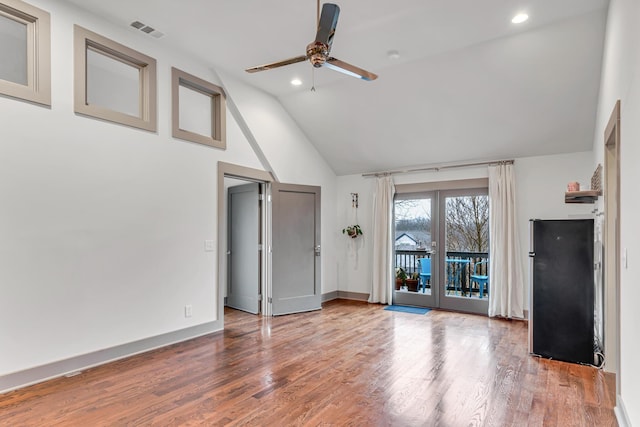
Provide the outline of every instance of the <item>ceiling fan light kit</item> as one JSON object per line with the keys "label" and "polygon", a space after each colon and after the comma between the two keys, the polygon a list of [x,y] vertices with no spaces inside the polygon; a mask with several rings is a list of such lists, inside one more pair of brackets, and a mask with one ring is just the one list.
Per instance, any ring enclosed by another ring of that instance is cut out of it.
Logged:
{"label": "ceiling fan light kit", "polygon": [[251,73],[268,70],[309,60],[315,68],[326,67],[363,80],[368,81],[375,80],[378,76],[375,74],[335,58],[329,56],[335,32],[340,11],[339,7],[336,4],[328,3],[323,4],[318,24],[317,32],[315,40],[307,45],[306,50],[306,55],[292,58],[277,62],[271,63],[249,68],[244,71]]}

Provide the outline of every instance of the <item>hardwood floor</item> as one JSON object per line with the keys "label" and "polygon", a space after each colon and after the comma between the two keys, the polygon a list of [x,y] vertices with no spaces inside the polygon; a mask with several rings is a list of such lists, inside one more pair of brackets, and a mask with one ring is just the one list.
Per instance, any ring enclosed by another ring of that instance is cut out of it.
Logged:
{"label": "hardwood floor", "polygon": [[527,323],[433,310],[425,315],[386,311],[379,305],[333,300],[320,311],[266,319],[233,310],[225,311],[225,331],[91,369],[73,377],[57,379],[0,396],[0,426],[45,426],[230,425],[287,426],[292,425],[387,426],[615,426],[614,405],[614,385],[612,377],[595,368],[535,358],[527,354]]}

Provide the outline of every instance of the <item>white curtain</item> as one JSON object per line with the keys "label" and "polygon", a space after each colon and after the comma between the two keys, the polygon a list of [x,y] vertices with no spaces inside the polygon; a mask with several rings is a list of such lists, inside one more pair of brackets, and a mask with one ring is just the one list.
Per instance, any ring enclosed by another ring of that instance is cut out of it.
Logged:
{"label": "white curtain", "polygon": [[497,316],[512,318],[523,318],[524,279],[522,265],[522,249],[519,242],[517,218],[515,208],[515,198],[516,192],[513,165],[509,164],[501,164],[496,166],[489,166],[490,240],[489,281],[490,286],[489,307],[488,315],[492,317]]}
{"label": "white curtain", "polygon": [[393,201],[395,190],[392,178],[388,176],[377,178],[377,185],[374,197],[373,232],[373,278],[372,287],[368,302],[373,303],[391,304],[392,300],[392,281],[394,280],[393,257],[393,223],[392,219],[393,207]]}

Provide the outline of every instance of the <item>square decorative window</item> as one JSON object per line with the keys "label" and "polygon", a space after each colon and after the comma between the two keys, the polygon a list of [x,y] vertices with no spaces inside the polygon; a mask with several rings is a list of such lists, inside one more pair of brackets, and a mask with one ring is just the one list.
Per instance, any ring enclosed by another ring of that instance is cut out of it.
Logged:
{"label": "square decorative window", "polygon": [[51,105],[50,50],[50,17],[49,13],[19,0],[0,0],[0,94],[9,96],[45,105]]}
{"label": "square decorative window", "polygon": [[150,57],[76,25],[74,29],[75,83],[74,91],[75,101],[75,112],[81,114],[155,132],[157,129],[156,60]]}
{"label": "square decorative window", "polygon": [[172,67],[172,133],[173,137],[222,149],[226,149],[226,104],[224,90],[216,85]]}

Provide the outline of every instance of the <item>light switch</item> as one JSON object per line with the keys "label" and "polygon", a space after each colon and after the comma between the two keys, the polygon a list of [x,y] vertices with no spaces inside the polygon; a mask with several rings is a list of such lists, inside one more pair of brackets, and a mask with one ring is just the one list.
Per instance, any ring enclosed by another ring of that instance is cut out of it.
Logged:
{"label": "light switch", "polygon": [[214,241],[212,240],[205,240],[205,251],[208,252],[213,252],[215,249]]}

